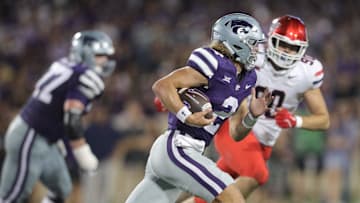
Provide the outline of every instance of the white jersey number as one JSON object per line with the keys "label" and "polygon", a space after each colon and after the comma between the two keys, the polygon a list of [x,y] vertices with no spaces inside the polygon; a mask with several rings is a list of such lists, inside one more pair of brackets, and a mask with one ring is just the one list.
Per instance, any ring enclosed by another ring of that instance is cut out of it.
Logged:
{"label": "white jersey number", "polygon": [[223,120],[229,117],[233,114],[234,114],[239,105],[237,99],[231,96],[224,100],[222,106],[228,109],[230,108],[230,111],[228,112],[217,112],[213,114],[218,117],[214,122],[214,124],[210,125],[204,127],[205,130],[213,135],[217,132],[220,127],[220,122],[221,124]]}
{"label": "white jersey number", "polygon": [[47,104],[51,103],[52,97],[52,92],[58,87],[62,84],[69,79],[72,73],[72,70],[58,63],[54,63],[50,68],[40,79],[35,85],[35,89],[32,95],[33,97],[38,99],[42,102]]}

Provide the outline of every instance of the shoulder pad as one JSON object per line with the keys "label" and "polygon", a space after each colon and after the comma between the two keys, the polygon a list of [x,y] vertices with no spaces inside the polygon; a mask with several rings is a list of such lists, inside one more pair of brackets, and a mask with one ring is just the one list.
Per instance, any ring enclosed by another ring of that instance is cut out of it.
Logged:
{"label": "shoulder pad", "polygon": [[188,60],[187,65],[191,66],[210,79],[214,74],[218,67],[218,61],[216,57],[216,53],[212,52],[210,49],[206,48],[198,48],[193,51],[190,56]]}
{"label": "shoulder pad", "polygon": [[317,88],[321,86],[323,81],[324,75],[323,67],[321,62],[315,58],[313,58],[309,56],[304,56],[301,60],[301,61],[305,66],[305,71],[310,81],[313,88]]}
{"label": "shoulder pad", "polygon": [[105,87],[104,83],[101,77],[94,72],[93,70],[89,69],[84,72],[84,73],[80,75],[79,80],[79,89],[88,99],[92,99],[100,95],[103,91]]}

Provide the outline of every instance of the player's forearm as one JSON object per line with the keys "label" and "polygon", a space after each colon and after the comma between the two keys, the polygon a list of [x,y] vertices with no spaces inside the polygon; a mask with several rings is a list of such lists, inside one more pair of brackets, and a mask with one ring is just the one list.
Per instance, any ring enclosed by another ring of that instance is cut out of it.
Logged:
{"label": "player's forearm", "polygon": [[167,109],[171,112],[175,113],[184,105],[181,101],[177,92],[177,90],[174,85],[170,83],[165,80],[160,80],[156,82],[153,84],[152,89],[155,94],[161,101]]}
{"label": "player's forearm", "polygon": [[326,130],[330,127],[330,123],[329,116],[325,114],[323,115],[319,115],[301,116],[301,117],[303,121],[301,128],[307,129],[310,130]]}
{"label": "player's forearm", "polygon": [[231,127],[230,130],[230,134],[234,140],[238,142],[239,141],[243,140],[249,133],[251,130],[251,128],[246,128],[246,127],[242,125],[244,124],[240,124],[238,125],[232,129]]}
{"label": "player's forearm", "polygon": [[302,117],[303,122],[301,126],[302,128],[312,130],[325,130],[329,128],[330,124],[329,114],[325,100],[320,89],[316,87],[316,89],[309,90],[304,93],[304,99],[309,110],[310,114]]}
{"label": "player's forearm", "polygon": [[63,119],[64,124],[64,128],[66,136],[72,141],[73,140],[77,140],[83,138],[84,130],[82,123],[82,115],[85,107],[81,102],[81,101],[73,99],[70,99],[65,101],[64,106],[64,121]]}
{"label": "player's forearm", "polygon": [[[252,128],[255,124],[257,120],[250,112],[247,112],[244,116],[241,112],[241,114],[235,115],[235,117],[230,119],[230,134],[235,141],[240,141],[246,137],[251,130]],[[238,117],[236,116],[240,115],[242,116]]]}
{"label": "player's forearm", "polygon": [[230,119],[230,134],[235,141],[240,141],[246,137],[251,130],[252,128],[255,124],[257,120],[257,118],[252,115],[248,109],[248,105],[246,101],[247,100],[243,100],[238,110]]}

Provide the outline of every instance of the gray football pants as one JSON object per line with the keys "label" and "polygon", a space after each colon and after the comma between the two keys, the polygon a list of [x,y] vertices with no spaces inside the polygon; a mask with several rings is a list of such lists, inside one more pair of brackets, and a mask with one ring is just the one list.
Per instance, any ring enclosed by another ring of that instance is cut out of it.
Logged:
{"label": "gray football pants", "polygon": [[54,194],[58,197],[66,199],[65,198],[70,194],[72,187],[70,176],[65,161],[58,148],[55,144],[49,144],[44,137],[39,135],[22,120],[20,116],[17,116],[10,125],[5,136],[5,144],[6,156],[3,164],[0,185],[0,203],[15,203],[22,202],[29,197],[36,182],[39,180]]}
{"label": "gray football pants", "polygon": [[213,161],[203,155],[198,151],[190,147],[180,147],[176,145],[176,134],[180,133],[177,131],[168,131],[162,135],[159,136],[153,145],[148,159],[144,178],[136,187],[132,192],[125,203],[174,203],[182,191],[185,191],[203,198],[208,202],[212,202],[218,194],[219,194],[229,185],[234,181],[231,176],[219,169]]}

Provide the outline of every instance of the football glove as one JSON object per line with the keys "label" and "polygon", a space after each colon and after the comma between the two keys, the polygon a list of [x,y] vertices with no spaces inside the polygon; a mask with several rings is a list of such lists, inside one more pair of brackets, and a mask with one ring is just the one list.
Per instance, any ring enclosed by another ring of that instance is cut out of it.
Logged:
{"label": "football glove", "polygon": [[275,116],[275,120],[277,125],[282,128],[288,128],[301,127],[302,123],[302,119],[300,116],[296,116],[285,108],[280,108],[282,109],[277,110]]}
{"label": "football glove", "polygon": [[163,104],[158,97],[155,97],[153,102],[155,107],[158,112],[166,112],[167,110]]}

